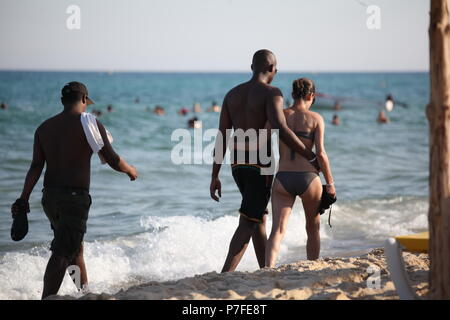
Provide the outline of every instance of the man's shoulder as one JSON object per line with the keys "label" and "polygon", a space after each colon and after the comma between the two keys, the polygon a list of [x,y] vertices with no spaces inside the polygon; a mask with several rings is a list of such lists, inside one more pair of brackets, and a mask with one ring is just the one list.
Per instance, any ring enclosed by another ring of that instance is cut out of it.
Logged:
{"label": "man's shoulder", "polygon": [[235,95],[239,94],[245,89],[248,84],[248,82],[246,82],[237,85],[228,91],[226,95],[225,94],[225,98]]}
{"label": "man's shoulder", "polygon": [[275,97],[278,96],[283,97],[282,91],[277,87],[273,86],[269,84],[267,84],[266,87],[267,94],[271,97]]}
{"label": "man's shoulder", "polygon": [[40,124],[36,130],[36,132],[41,132],[46,130],[50,127],[53,126],[51,125],[57,121],[58,121],[58,115],[55,115],[45,120]]}
{"label": "man's shoulder", "polygon": [[100,131],[102,132],[106,130],[106,129],[102,123],[97,119],[99,118],[95,118],[95,120]]}

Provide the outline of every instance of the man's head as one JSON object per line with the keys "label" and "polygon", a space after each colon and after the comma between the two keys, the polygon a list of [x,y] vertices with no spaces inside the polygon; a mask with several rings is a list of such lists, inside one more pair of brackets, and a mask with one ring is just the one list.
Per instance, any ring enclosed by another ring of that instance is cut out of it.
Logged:
{"label": "man's head", "polygon": [[277,63],[275,55],[270,51],[266,49],[261,49],[256,52],[253,56],[251,68],[254,74],[260,73],[264,74],[268,76],[269,84],[273,79],[277,71]]}
{"label": "man's head", "polygon": [[85,107],[90,104],[94,103],[88,96],[88,91],[85,85],[79,82],[74,81],[68,83],[62,88],[61,95],[61,102],[65,107],[69,107],[77,104],[81,104],[84,108]]}

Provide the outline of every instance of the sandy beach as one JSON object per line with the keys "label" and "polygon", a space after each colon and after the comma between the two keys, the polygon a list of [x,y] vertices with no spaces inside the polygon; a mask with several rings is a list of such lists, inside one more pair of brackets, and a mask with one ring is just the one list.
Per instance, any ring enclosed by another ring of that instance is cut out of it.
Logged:
{"label": "sandy beach", "polygon": [[[295,263],[283,265],[274,269],[265,269],[252,272],[236,272],[221,274],[213,272],[173,281],[161,282],[150,282],[128,288],[113,295],[91,293],[79,298],[93,300],[101,299],[116,300],[144,299],[149,300],[172,299],[191,299],[195,300],[214,299],[278,299],[282,300],[286,299],[303,300],[307,299],[334,300],[371,299],[375,300],[392,299],[399,299],[387,270],[383,249],[374,249],[368,253],[357,257],[323,258],[316,261],[300,261]],[[418,296],[425,298],[428,291],[428,278],[429,262],[427,254],[421,254],[403,253],[405,264],[412,285]],[[379,267],[380,273],[379,288],[368,288],[368,281],[375,276],[367,271],[369,266]],[[54,296],[49,299],[75,299],[69,296]]]}

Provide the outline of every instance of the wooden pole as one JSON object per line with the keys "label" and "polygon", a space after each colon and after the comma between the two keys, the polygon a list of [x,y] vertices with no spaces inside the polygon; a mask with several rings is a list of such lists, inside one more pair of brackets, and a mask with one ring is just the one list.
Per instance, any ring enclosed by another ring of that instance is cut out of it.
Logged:
{"label": "wooden pole", "polygon": [[448,0],[431,0],[429,35],[430,43],[430,101],[426,110],[429,123],[430,151],[429,203],[429,218],[430,244],[429,252],[430,262],[430,299],[450,299],[450,54],[450,28],[449,23]]}

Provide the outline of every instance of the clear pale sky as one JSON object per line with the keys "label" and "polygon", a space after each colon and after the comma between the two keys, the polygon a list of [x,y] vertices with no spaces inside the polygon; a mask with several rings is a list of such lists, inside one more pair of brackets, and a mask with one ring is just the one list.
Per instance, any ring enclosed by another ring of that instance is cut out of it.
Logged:
{"label": "clear pale sky", "polygon": [[[249,71],[252,55],[257,49],[266,48],[277,54],[279,71],[428,71],[428,42],[429,0],[68,0],[0,0],[0,69],[39,70],[190,71]],[[381,10],[381,30],[369,30],[365,24],[368,17],[365,5],[378,5]],[[81,8],[81,30],[68,30],[66,26],[67,15],[66,10],[73,3]]]}

